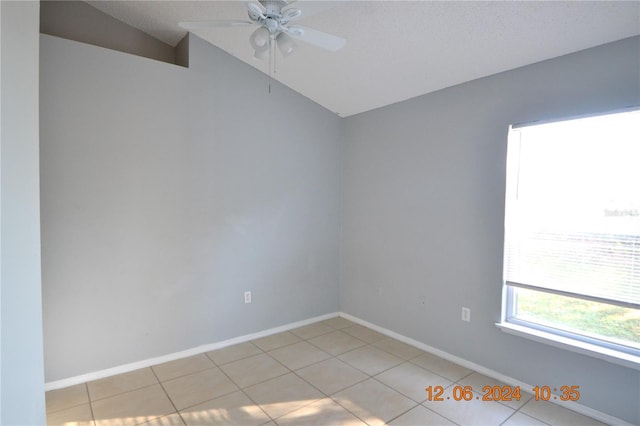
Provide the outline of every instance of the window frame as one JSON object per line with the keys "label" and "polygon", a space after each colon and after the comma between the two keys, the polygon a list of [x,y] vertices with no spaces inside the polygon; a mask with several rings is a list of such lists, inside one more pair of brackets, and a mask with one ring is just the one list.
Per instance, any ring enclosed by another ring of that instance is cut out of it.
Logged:
{"label": "window frame", "polygon": [[[580,334],[547,325],[524,320],[516,317],[517,309],[517,299],[515,294],[518,288],[544,293],[553,294],[614,305],[639,309],[634,305],[629,306],[623,302],[618,303],[594,297],[524,284],[507,281],[504,276],[507,252],[506,248],[507,236],[505,227],[503,254],[503,275],[501,313],[500,322],[494,324],[500,329],[505,332],[553,346],[584,354],[640,371],[640,350],[635,348]],[[536,125],[560,122],[592,117],[596,117],[627,112],[640,111],[640,105],[632,107],[605,112],[523,124],[509,126],[509,136],[514,129]],[[507,219],[507,208],[508,198],[511,194],[509,184],[509,170],[507,169],[505,175],[505,224]]]}

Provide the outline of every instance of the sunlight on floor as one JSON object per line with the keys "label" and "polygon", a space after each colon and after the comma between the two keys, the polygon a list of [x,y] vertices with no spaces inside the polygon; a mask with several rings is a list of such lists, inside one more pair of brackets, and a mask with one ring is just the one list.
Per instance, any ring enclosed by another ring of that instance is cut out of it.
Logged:
{"label": "sunlight on floor", "polygon": [[333,318],[285,332],[181,359],[47,392],[47,421],[49,425],[81,426],[112,426],[144,424],[148,426],[197,426],[231,424],[246,426],[275,425],[323,426],[328,425],[350,426],[383,425],[451,425],[455,424],[496,425],[506,423],[604,425],[595,420],[550,403],[537,403],[530,397],[507,404],[430,402],[424,386],[436,383],[447,389],[453,386],[472,386],[479,389],[496,381],[462,366],[341,318]]}

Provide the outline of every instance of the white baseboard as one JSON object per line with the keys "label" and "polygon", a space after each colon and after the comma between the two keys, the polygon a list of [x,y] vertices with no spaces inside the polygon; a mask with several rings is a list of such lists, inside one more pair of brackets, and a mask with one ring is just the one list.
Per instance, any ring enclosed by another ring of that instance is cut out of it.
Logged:
{"label": "white baseboard", "polygon": [[179,359],[185,358],[236,344],[241,343],[304,326],[312,323],[339,316],[338,312],[327,314],[288,324],[222,341],[199,346],[182,351],[127,364],[55,381],[45,383],[45,391],[49,391],[104,378],[152,366]]}
{"label": "white baseboard", "polygon": [[[68,378],[51,382],[45,383],[45,391],[58,389],[152,366],[241,343],[304,326],[316,322],[339,316],[420,349],[512,386],[518,386],[522,389],[531,389],[535,386],[520,381],[475,363],[448,353],[423,343],[343,312],[335,312],[300,321],[218,342],[213,343],[162,356]],[[629,423],[615,417],[575,402],[554,400],[549,402],[559,405],[576,412],[608,424],[623,426],[634,426]]]}
{"label": "white baseboard", "polygon": [[[512,386],[518,386],[522,389],[533,389],[534,386],[515,379],[467,360],[448,353],[387,329],[340,311],[339,316],[388,336],[457,364]],[[633,425],[618,418],[575,402],[569,401],[552,400],[548,402],[559,405],[583,415],[590,417],[607,424],[622,426],[633,426]]]}

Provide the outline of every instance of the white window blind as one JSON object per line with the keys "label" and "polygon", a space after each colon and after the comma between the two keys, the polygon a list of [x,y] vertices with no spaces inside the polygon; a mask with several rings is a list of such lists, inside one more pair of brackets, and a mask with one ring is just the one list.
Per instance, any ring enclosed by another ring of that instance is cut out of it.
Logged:
{"label": "white window blind", "polygon": [[509,129],[505,231],[505,280],[508,285],[539,289],[632,308],[640,308],[640,110]]}

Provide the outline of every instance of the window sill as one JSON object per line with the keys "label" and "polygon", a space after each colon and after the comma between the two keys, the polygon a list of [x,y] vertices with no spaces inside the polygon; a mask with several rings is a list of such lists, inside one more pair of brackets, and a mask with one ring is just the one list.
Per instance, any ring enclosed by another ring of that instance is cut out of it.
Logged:
{"label": "window sill", "polygon": [[541,331],[522,326],[509,323],[502,322],[494,324],[499,328],[505,332],[556,347],[568,350],[601,359],[606,361],[637,370],[640,370],[640,357],[606,348]]}

